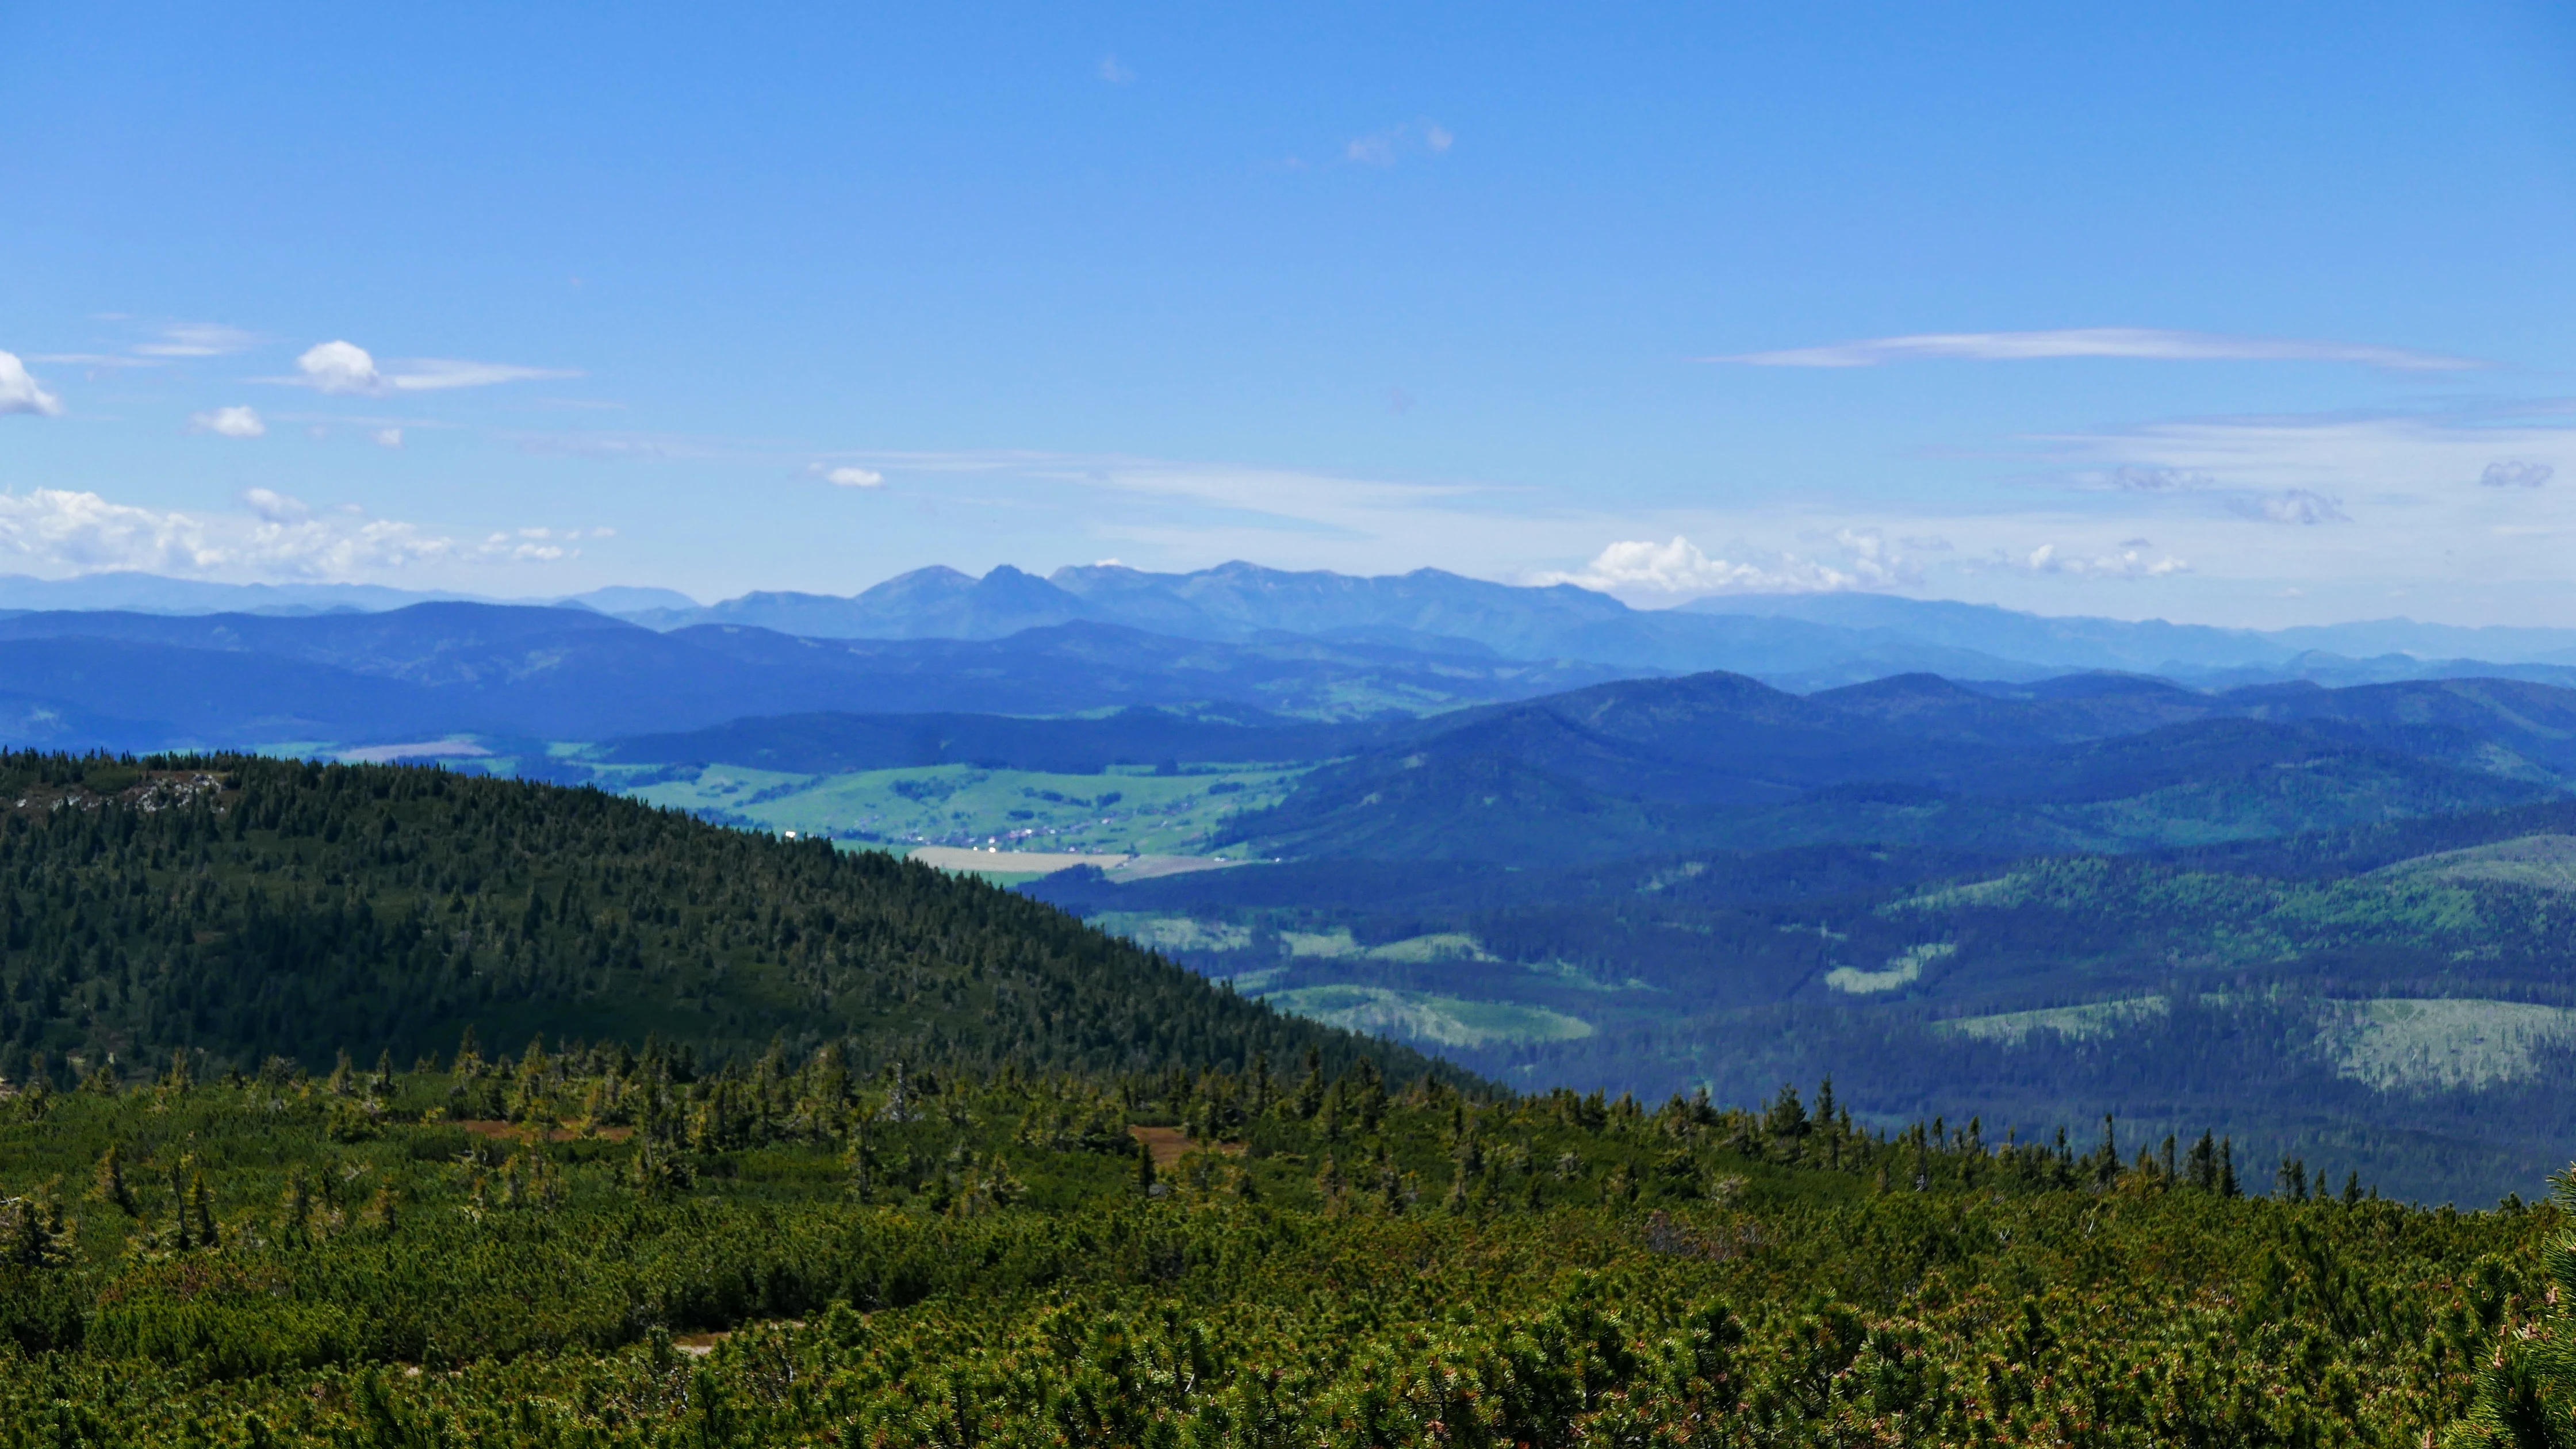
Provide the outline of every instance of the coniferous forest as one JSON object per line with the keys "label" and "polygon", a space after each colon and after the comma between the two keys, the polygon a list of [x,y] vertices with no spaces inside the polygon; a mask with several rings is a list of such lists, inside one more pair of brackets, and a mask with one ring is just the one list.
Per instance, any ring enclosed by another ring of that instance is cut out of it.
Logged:
{"label": "coniferous forest", "polygon": [[1508,1091],[1401,1049],[1272,1014],[1034,902],[885,859],[729,832],[597,794],[403,769],[260,761],[9,756],[1,831],[0,1445],[1765,1444],[2560,1444],[2576,1397],[2576,1255],[2561,1204],[2422,1209],[2298,1161],[2253,1161],[2222,1137],[2125,1137],[2115,1121],[2026,1141],[1974,1121],[1872,1127],[1820,1083],[1751,1104]]}

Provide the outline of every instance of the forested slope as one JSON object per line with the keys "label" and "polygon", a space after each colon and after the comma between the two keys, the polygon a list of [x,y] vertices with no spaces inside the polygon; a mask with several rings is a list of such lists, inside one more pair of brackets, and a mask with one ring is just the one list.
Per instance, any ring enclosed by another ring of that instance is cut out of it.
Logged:
{"label": "forested slope", "polygon": [[1366,1052],[1390,1069],[1421,1070],[1413,1053],[1272,1013],[1031,900],[885,857],[729,831],[608,795],[396,767],[343,767],[232,757],[123,761],[14,753],[0,761],[0,1078],[25,1076],[36,1053],[154,1063],[183,1048],[201,1068],[390,1049],[400,1058],[451,1047],[468,1024],[495,1040],[661,1037],[704,1054],[753,1054],[775,1037],[801,1048],[836,1040],[866,1066],[885,1060],[1095,1070],[1243,1064],[1262,1051],[1282,1060],[1313,1044],[1337,1065]]}
{"label": "forested slope", "polygon": [[443,1072],[267,1069],[237,1083],[161,1080],[0,1100],[0,1446],[529,1446],[1016,1445],[1478,1446],[2417,1445],[2511,1412],[2527,1354],[2551,1366],[2541,1249],[2566,1221],[2557,1210],[2422,1211],[2199,1143],[1999,1146],[1973,1123],[1869,1133],[1821,1093],[1744,1111],[1553,1093],[1508,1099],[1386,1079],[1373,1067],[1097,1076],[856,1074],[830,1050],[690,1077],[666,1057],[614,1048],[459,1057]]}

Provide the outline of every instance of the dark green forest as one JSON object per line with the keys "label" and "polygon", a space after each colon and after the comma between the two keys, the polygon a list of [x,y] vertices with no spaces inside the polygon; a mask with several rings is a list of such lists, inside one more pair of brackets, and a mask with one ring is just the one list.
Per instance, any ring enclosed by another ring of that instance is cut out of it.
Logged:
{"label": "dark green forest", "polygon": [[1330,1031],[1206,989],[1196,977],[1045,906],[884,856],[737,832],[599,793],[389,766],[331,766],[243,757],[126,759],[12,753],[0,761],[0,1074],[17,1080],[43,1055],[55,1071],[129,1070],[183,1050],[201,1074],[281,1056],[312,1062],[352,1045],[410,1060],[452,1045],[468,1024],[501,1041],[542,1033],[640,1041],[657,1034],[707,1057],[751,1056],[775,1039],[801,1051],[830,1040],[866,1069],[897,1058],[979,1068],[1118,1070],[1246,1064],[1255,1052],[1286,1058],[1314,1044],[1336,1068],[1366,1053],[1391,1072],[1420,1073],[1426,1063],[1406,1049]]}

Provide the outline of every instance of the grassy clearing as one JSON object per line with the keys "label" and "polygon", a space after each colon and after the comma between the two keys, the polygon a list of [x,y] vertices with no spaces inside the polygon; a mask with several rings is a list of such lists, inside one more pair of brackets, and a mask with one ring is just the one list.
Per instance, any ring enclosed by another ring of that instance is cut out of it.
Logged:
{"label": "grassy clearing", "polygon": [[2576,835],[2543,834],[2404,860],[2376,873],[2385,876],[2416,876],[2447,880],[2488,882],[2564,892],[2576,892]]}
{"label": "grassy clearing", "polygon": [[1236,812],[1276,804],[1302,769],[1265,766],[1168,776],[1123,768],[1096,775],[1067,775],[953,765],[809,777],[719,764],[688,778],[658,780],[624,792],[654,804],[692,810],[717,809],[772,829],[881,841],[901,846],[994,847],[1052,853],[1186,857],[1201,856],[1219,824]]}
{"label": "grassy clearing", "polygon": [[2321,1042],[2343,1075],[2386,1089],[2472,1089],[2535,1077],[2542,1050],[2576,1042],[2576,1011],[2531,1004],[2491,1000],[2383,998],[2332,1004],[2321,1027]]}
{"label": "grassy clearing", "polygon": [[1511,1041],[1561,1041],[1590,1036],[1595,1028],[1583,1019],[1545,1008],[1507,1002],[1471,1001],[1455,997],[1362,985],[1320,985],[1267,994],[1262,999],[1282,1010],[1327,1024],[1402,1040],[1446,1046],[1471,1047]]}
{"label": "grassy clearing", "polygon": [[1937,1030],[2016,1047],[2035,1031],[2052,1032],[2070,1040],[2087,1040],[2110,1035],[2127,1026],[2168,1012],[2170,1004],[2160,995],[2121,1000],[1948,1020],[1934,1024]]}
{"label": "grassy clearing", "polygon": [[1865,972],[1851,967],[1838,967],[1826,973],[1825,982],[1829,989],[1848,994],[1869,994],[1898,989],[1919,980],[1926,966],[1955,954],[1958,948],[1954,942],[1922,943],[1888,959],[1882,970]]}

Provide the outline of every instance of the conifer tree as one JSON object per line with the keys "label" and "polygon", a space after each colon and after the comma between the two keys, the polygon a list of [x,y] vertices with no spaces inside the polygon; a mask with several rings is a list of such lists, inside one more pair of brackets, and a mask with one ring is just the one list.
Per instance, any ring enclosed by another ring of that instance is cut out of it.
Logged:
{"label": "conifer tree", "polygon": [[130,1218],[139,1219],[141,1215],[140,1205],[123,1175],[120,1146],[112,1142],[101,1158],[97,1169],[96,1194],[104,1201],[116,1207]]}

